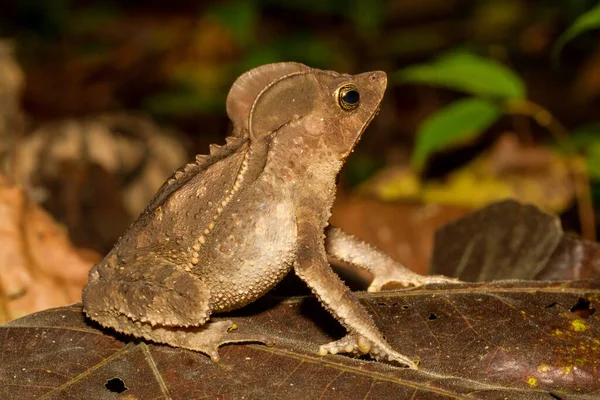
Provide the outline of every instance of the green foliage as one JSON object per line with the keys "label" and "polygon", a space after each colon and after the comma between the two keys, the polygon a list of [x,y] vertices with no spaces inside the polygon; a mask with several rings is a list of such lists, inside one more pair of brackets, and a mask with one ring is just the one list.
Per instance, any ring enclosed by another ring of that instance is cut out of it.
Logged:
{"label": "green foliage", "polygon": [[435,86],[443,87],[472,94],[478,96],[490,97],[502,99],[520,99],[526,96],[525,85],[519,76],[501,64],[489,59],[470,53],[461,51],[447,54],[430,63],[408,67],[396,73],[393,78],[398,82],[420,83]]}
{"label": "green foliage", "polygon": [[570,27],[559,37],[554,46],[552,52],[553,59],[557,61],[561,51],[567,43],[579,35],[587,31],[600,28],[600,3],[592,9],[578,17]]}
{"label": "green foliage", "polygon": [[471,140],[477,137],[494,123],[503,113],[502,102],[524,99],[526,95],[525,85],[519,76],[506,67],[492,60],[464,51],[455,51],[442,56],[431,63],[413,66],[398,71],[393,77],[396,82],[418,83],[447,88],[468,93],[477,96],[457,101],[429,116],[423,123],[417,133],[416,146],[411,164],[414,168],[421,169],[427,159],[431,154],[451,146]]}
{"label": "green foliage", "polygon": [[473,139],[492,125],[502,114],[501,108],[495,104],[482,98],[467,98],[455,102],[431,115],[426,119],[417,132],[416,145],[411,163],[414,168],[419,169],[423,166],[428,156],[435,152]]}

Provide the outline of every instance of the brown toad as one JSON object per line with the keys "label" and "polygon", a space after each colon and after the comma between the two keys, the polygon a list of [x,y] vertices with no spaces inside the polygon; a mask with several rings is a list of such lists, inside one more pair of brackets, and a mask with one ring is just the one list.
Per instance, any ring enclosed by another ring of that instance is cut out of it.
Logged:
{"label": "brown toad", "polygon": [[[209,156],[198,156],[194,162],[177,171],[160,189],[145,210],[105,258],[91,270],[88,283],[83,290],[84,310],[89,318],[117,331],[157,342],[199,351],[218,361],[218,346],[226,343],[254,341],[266,342],[267,338],[229,333],[230,321],[210,322],[210,314],[237,309],[264,295],[292,269],[312,290],[321,302],[349,332],[344,338],[321,347],[320,354],[348,352],[392,360],[412,368],[417,366],[411,359],[393,350],[376,327],[370,315],[328,265],[328,258],[348,262],[375,272],[376,277],[414,285],[450,280],[442,277],[424,277],[413,273],[369,245],[328,225],[336,187],[336,178],[343,164],[367,126],[377,113],[387,84],[386,73],[378,72],[350,75],[315,69],[292,62],[266,65],[249,71],[236,80],[227,98],[227,112],[233,123],[233,134],[222,147],[213,146]],[[373,282],[371,289],[378,289],[383,281]]]}

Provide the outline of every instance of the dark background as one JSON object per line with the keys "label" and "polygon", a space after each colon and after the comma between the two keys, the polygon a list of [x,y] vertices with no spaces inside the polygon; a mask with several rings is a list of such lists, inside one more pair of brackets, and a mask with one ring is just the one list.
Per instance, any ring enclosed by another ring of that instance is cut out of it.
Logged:
{"label": "dark background", "polygon": [[[20,103],[26,117],[25,134],[49,122],[69,118],[83,118],[107,112],[123,111],[147,116],[162,126],[174,128],[189,154],[207,153],[209,143],[221,143],[230,129],[223,100],[236,76],[255,66],[276,61],[299,61],[314,67],[352,73],[383,69],[391,78],[381,113],[374,121],[343,172],[343,191],[352,196],[359,185],[367,183],[378,172],[408,166],[418,128],[426,116],[465,95],[453,90],[403,83],[393,79],[394,73],[407,66],[427,62],[449,50],[465,49],[505,65],[525,81],[528,99],[543,106],[570,131],[597,121],[600,102],[600,48],[596,31],[585,32],[566,45],[557,63],[550,58],[553,44],[578,16],[596,6],[596,1],[453,0],[387,1],[365,0],[288,1],[262,0],[238,1],[140,1],[11,0],[0,5],[0,37],[10,39],[26,80]],[[556,137],[532,121],[505,117],[474,139],[431,156],[425,169],[413,172],[420,183],[443,179],[483,153],[508,132],[527,148],[554,151]],[[77,229],[65,214],[68,206],[50,198],[42,202],[72,233],[76,242],[103,252],[135,215],[125,216],[107,237],[78,238]],[[584,217],[594,224],[597,213],[581,213],[574,197],[560,211],[568,229],[579,232]],[[598,209],[597,178],[589,175],[583,182],[592,196],[592,209]],[[409,203],[445,203],[443,198],[408,197]],[[471,209],[476,205],[453,201],[451,205]],[[65,185],[49,185],[51,193]],[[373,192],[370,198],[390,200]],[[531,152],[522,157],[525,164]],[[82,212],[94,213],[93,207]]]}

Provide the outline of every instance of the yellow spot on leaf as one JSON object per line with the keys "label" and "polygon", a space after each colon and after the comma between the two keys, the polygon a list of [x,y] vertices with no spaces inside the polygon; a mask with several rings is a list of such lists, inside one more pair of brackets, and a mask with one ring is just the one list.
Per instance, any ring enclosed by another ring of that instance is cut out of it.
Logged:
{"label": "yellow spot on leaf", "polygon": [[536,387],[538,383],[538,380],[534,377],[530,377],[529,379],[528,377],[528,382],[531,387]]}
{"label": "yellow spot on leaf", "polygon": [[549,369],[548,365],[544,364],[540,364],[542,365],[539,365],[537,369],[539,373],[540,372],[547,372]]}
{"label": "yellow spot on leaf", "polygon": [[563,375],[567,375],[570,374],[573,368],[572,366],[565,366],[567,367],[563,367],[561,371]]}
{"label": "yellow spot on leaf", "polygon": [[581,332],[586,330],[589,328],[585,322],[581,319],[576,319],[570,322],[573,330],[577,332]]}

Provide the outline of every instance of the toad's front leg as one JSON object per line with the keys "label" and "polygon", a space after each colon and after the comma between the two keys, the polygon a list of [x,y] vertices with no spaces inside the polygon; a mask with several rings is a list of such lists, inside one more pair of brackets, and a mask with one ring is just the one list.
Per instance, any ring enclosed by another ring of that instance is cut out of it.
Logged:
{"label": "toad's front leg", "polygon": [[409,358],[393,350],[376,327],[371,316],[348,288],[332,270],[327,262],[323,239],[323,232],[318,230],[319,225],[316,219],[303,218],[298,227],[299,243],[297,258],[294,265],[295,272],[311,289],[320,301],[348,331],[348,335],[337,341],[321,346],[320,354],[344,352],[359,354],[368,354],[377,359],[387,359],[407,366],[416,370],[418,365]]}
{"label": "toad's front leg", "polygon": [[426,284],[445,283],[461,283],[458,279],[438,275],[434,276],[426,276],[415,273],[390,257],[388,254],[337,228],[330,226],[325,229],[326,236],[325,243],[326,252],[332,262],[341,261],[369,271],[375,276],[368,289],[369,292],[377,292],[381,290],[384,285],[391,283],[396,283],[406,286],[412,285],[417,286],[421,286]]}

